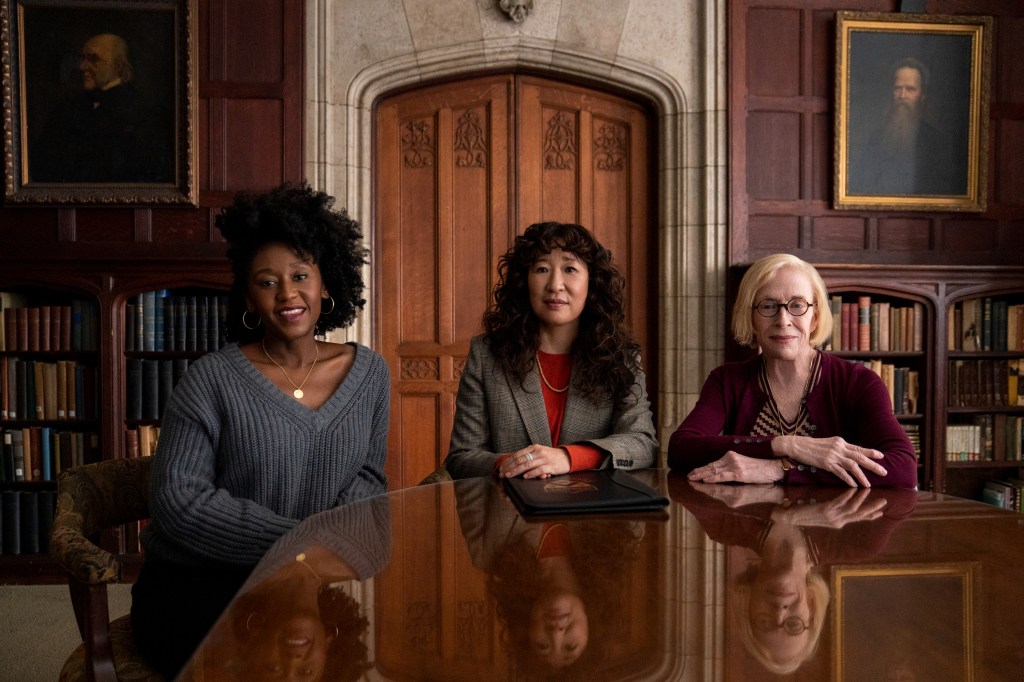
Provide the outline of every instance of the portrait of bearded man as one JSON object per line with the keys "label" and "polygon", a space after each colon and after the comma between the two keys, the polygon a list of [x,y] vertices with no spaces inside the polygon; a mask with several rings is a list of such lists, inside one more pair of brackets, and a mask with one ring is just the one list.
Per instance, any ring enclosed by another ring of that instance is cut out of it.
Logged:
{"label": "portrait of bearded man", "polygon": [[850,194],[903,196],[910,195],[942,196],[966,194],[967,190],[967,168],[966,149],[960,148],[950,134],[930,121],[925,113],[930,81],[929,69],[918,59],[908,57],[896,62],[891,71],[891,94],[883,123],[874,130],[860,149],[851,149],[848,188]]}

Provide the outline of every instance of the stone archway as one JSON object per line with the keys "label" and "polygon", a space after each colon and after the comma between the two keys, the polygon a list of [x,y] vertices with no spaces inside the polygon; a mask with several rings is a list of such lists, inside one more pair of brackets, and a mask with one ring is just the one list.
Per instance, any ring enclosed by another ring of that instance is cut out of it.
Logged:
{"label": "stone archway", "polygon": [[[528,70],[563,79],[604,82],[652,103],[657,113],[657,210],[659,266],[658,336],[659,366],[658,426],[662,443],[695,400],[707,372],[721,361],[723,350],[725,267],[725,106],[717,101],[718,92],[725,92],[724,44],[719,37],[725,14],[725,2],[706,3],[697,13],[704,19],[704,39],[688,48],[705,71],[702,99],[714,100],[702,110],[692,110],[679,79],[653,65],[620,56],[609,60],[548,39],[503,36],[438,47],[420,49],[366,63],[353,71],[351,65],[332,63],[332,46],[343,40],[365,41],[361,35],[339,35],[346,27],[332,24],[332,0],[308,0],[311,49],[308,61],[307,154],[308,178],[337,196],[340,203],[367,224],[372,213],[372,108],[381,95],[427,81],[451,79],[494,70]],[[369,345],[373,338],[374,285],[371,268],[367,268],[368,306],[348,336]],[[332,72],[349,73],[344,82],[331,82]],[[360,11],[346,3],[346,11]],[[375,246],[367,235],[371,253]]]}

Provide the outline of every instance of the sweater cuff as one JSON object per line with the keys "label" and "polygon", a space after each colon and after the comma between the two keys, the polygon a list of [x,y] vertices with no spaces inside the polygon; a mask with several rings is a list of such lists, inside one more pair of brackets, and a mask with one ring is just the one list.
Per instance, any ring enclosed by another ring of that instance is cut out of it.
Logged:
{"label": "sweater cuff", "polygon": [[606,454],[604,450],[595,446],[582,444],[577,444],[573,445],[565,445],[561,446],[567,451],[570,462],[570,472],[597,469],[601,466]]}
{"label": "sweater cuff", "polygon": [[493,469],[493,473],[496,475],[498,474],[500,467],[505,460],[512,456],[512,453],[505,453],[507,454],[500,455],[495,462]]}

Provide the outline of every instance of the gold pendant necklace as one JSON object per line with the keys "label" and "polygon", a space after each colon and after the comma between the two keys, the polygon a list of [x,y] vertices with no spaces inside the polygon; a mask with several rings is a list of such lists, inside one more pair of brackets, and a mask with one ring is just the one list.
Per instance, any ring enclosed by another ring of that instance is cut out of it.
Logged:
{"label": "gold pendant necklace", "polygon": [[283,366],[279,363],[270,355],[266,348],[264,338],[261,343],[264,353],[269,360],[280,369],[285,376],[287,381],[294,387],[293,395],[296,400],[300,400],[304,397],[304,393],[301,389],[308,380],[318,360],[319,350],[318,342],[315,341],[315,357],[306,376],[300,384],[296,385],[290,378]]}
{"label": "gold pendant necklace", "polygon": [[562,393],[568,390],[571,380],[562,388],[556,388],[548,381],[544,373],[541,361],[538,355],[537,359],[537,363],[540,376],[545,385],[552,391],[558,393]]}

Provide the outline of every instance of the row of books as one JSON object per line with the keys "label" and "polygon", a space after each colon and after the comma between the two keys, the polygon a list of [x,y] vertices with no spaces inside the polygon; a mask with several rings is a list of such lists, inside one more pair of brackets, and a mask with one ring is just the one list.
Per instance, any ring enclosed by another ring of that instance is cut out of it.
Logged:
{"label": "row of books", "polygon": [[872,301],[870,296],[858,296],[856,300],[845,300],[839,295],[830,296],[830,305],[833,318],[832,338],[825,347],[833,351],[919,352],[923,350],[924,328],[924,309],[921,303],[904,306],[897,306],[887,301]]}
{"label": "row of books", "polygon": [[97,349],[97,331],[96,308],[89,302],[75,299],[68,305],[51,305],[30,307],[17,304],[23,301],[23,297],[12,298],[10,292],[0,292],[0,297],[4,297],[0,319],[0,351],[57,351],[61,352],[82,351],[93,351]]}
{"label": "row of books", "polygon": [[220,349],[226,342],[224,336],[226,329],[227,295],[173,295],[167,290],[145,292],[135,297],[126,305],[126,351],[169,351],[204,352]]}
{"label": "row of books", "polygon": [[915,455],[919,461],[921,457],[921,449],[920,428],[918,423],[900,423],[906,433],[914,449]]}
{"label": "row of books", "polygon": [[880,377],[888,390],[894,413],[898,415],[918,414],[919,380],[919,372],[908,367],[898,367],[890,363],[885,363],[880,359],[863,360],[861,363],[868,367]]}
{"label": "row of books", "polygon": [[949,369],[947,377],[948,405],[954,407],[1024,406],[1024,382],[1021,377],[1024,372],[1024,359],[962,360],[949,360]]}
{"label": "row of books", "polygon": [[951,351],[975,352],[980,351],[1011,351],[1024,350],[1024,304],[1015,304],[1003,299],[996,299],[986,297],[958,302],[951,308],[947,317],[947,349]]}
{"label": "row of books", "polygon": [[0,481],[7,482],[34,481],[54,481],[62,470],[99,459],[99,435],[94,431],[72,431],[43,426],[0,430]]}
{"label": "row of books", "polygon": [[982,491],[982,501],[1004,509],[1020,512],[1024,511],[1022,507],[1022,498],[1024,498],[1024,481],[1017,478],[986,481]]}
{"label": "row of books", "polygon": [[127,458],[137,458],[141,456],[150,456],[155,455],[160,432],[160,427],[155,425],[141,425],[134,429],[128,429],[125,434],[125,454]]}
{"label": "row of books", "polygon": [[193,360],[180,357],[171,359],[153,359],[129,358],[126,362],[127,377],[126,394],[126,418],[132,420],[155,420],[161,417],[175,386],[187,370]]}
{"label": "row of books", "polygon": [[21,421],[90,419],[97,418],[98,393],[97,368],[72,360],[42,361],[8,356],[0,358],[0,420]]}
{"label": "row of books", "polygon": [[1024,417],[1004,414],[975,415],[970,424],[949,424],[946,428],[946,460],[956,462],[991,461],[1022,461],[1022,449],[1024,449]]}
{"label": "row of books", "polygon": [[0,546],[3,555],[36,554],[44,554],[48,551],[56,504],[56,491],[50,490],[29,491],[19,490],[5,490],[0,493]]}

